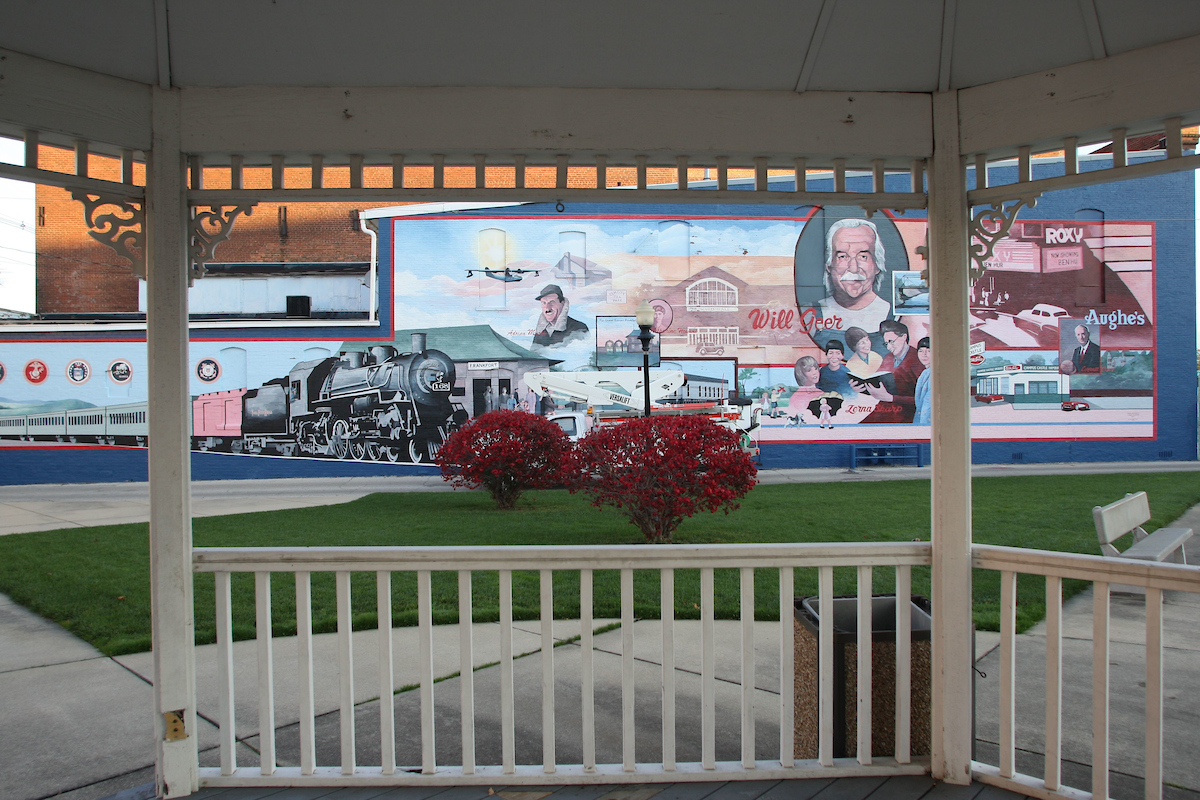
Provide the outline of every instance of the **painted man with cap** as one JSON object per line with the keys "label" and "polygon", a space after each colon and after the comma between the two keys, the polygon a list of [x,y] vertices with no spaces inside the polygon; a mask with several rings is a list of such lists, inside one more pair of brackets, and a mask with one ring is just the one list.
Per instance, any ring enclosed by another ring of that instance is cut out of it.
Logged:
{"label": "painted man with cap", "polygon": [[569,304],[558,285],[549,283],[539,294],[537,298],[541,304],[541,309],[532,343],[541,346],[555,346],[583,338],[589,331],[589,327],[584,323],[568,316]]}

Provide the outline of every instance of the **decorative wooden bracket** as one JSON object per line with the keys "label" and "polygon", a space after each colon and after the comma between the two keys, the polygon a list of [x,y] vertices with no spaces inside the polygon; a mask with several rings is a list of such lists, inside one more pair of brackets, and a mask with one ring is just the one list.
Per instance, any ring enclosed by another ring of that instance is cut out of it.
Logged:
{"label": "decorative wooden bracket", "polygon": [[[110,248],[119,256],[130,261],[133,273],[143,280],[146,276],[145,243],[145,205],[137,204],[125,197],[76,188],[71,193],[72,198],[83,204],[88,232],[92,238]],[[102,207],[116,207],[113,211],[98,213]]]}
{"label": "decorative wooden bracket", "polygon": [[991,203],[990,207],[980,208],[971,219],[969,231],[972,240],[969,248],[971,259],[974,263],[971,269],[971,276],[974,281],[980,278],[986,270],[985,262],[992,257],[995,244],[1008,234],[1022,207],[1034,208],[1041,193],[1031,193],[1005,205],[1005,201],[998,201]]}
{"label": "decorative wooden bracket", "polygon": [[201,212],[195,209],[189,225],[189,260],[190,264],[189,285],[197,278],[203,277],[205,273],[205,264],[212,260],[214,252],[217,246],[228,239],[238,216],[242,214],[250,215],[257,203],[245,203],[233,207],[217,206],[210,206],[208,211]]}

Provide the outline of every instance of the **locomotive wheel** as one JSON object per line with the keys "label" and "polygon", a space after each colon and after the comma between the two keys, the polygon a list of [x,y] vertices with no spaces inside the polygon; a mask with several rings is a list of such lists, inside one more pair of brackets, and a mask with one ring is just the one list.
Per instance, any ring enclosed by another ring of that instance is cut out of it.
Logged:
{"label": "locomotive wheel", "polygon": [[349,452],[349,424],[344,420],[336,420],[333,425],[329,441],[329,450],[331,455],[338,459],[345,459]]}
{"label": "locomotive wheel", "polygon": [[389,462],[395,463],[401,460],[401,448],[394,446],[382,447],[383,454]]}
{"label": "locomotive wheel", "polygon": [[360,439],[354,439],[349,442],[349,452],[351,457],[355,460],[363,460],[367,457],[368,447],[364,440]]}
{"label": "locomotive wheel", "polygon": [[365,445],[367,460],[376,461],[383,461],[386,457],[384,452],[386,448],[374,441],[368,441]]}
{"label": "locomotive wheel", "polygon": [[413,464],[422,463],[425,459],[425,447],[415,439],[408,439],[408,448],[410,460]]}

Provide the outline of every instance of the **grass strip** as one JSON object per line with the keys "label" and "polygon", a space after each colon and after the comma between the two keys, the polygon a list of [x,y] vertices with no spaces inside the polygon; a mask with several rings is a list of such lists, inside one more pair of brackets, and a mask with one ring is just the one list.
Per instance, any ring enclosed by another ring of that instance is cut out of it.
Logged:
{"label": "grass strip", "polygon": [[[640,534],[613,510],[591,508],[584,499],[559,490],[527,493],[512,511],[496,511],[487,496],[476,492],[375,494],[344,505],[194,519],[194,546],[527,545],[637,544]],[[148,525],[134,524],[0,536],[0,591],[113,656],[151,649]],[[848,542],[929,540],[930,485],[928,480],[758,486],[731,515],[702,515],[685,521],[675,536],[678,543]],[[1168,473],[994,477],[973,480],[974,540],[980,543],[1099,554],[1090,509],[1134,491],[1148,490],[1155,515],[1148,530],[1167,524],[1200,501],[1200,481],[1194,473]],[[999,617],[999,574],[976,570],[973,592],[975,623],[982,629],[997,630]],[[253,575],[236,573],[232,579],[234,638],[253,638],[255,630]],[[195,575],[195,627],[197,644],[215,641],[214,579],[211,574]],[[336,631],[334,573],[312,573],[314,632]],[[295,634],[294,578],[277,572],[272,579],[273,633]],[[1022,575],[1018,588],[1018,628],[1023,631],[1044,617],[1044,579]],[[473,576],[473,618],[477,623],[499,620],[498,575],[480,571]],[[375,628],[375,573],[352,574],[353,622],[355,629]],[[513,619],[538,619],[540,602],[537,572],[515,572],[513,578]],[[416,625],[416,573],[394,573],[392,583],[394,625]],[[457,575],[450,572],[433,574],[433,622],[457,623]],[[554,573],[554,617],[579,618],[579,573],[562,570]],[[597,618],[620,616],[619,572],[594,572],[594,613]],[[675,612],[677,619],[699,619],[699,570],[677,570]],[[755,575],[756,619],[778,619],[778,571],[760,568]],[[635,616],[660,617],[658,572],[634,571]],[[739,575],[736,569],[717,569],[715,617],[738,619]],[[796,595],[816,594],[817,570],[796,569]],[[855,593],[855,569],[835,569],[835,593]],[[875,569],[874,592],[891,592],[895,581],[892,569]],[[913,569],[913,592],[929,595],[929,569]],[[1063,590],[1067,597],[1087,587],[1086,581],[1066,581]]]}

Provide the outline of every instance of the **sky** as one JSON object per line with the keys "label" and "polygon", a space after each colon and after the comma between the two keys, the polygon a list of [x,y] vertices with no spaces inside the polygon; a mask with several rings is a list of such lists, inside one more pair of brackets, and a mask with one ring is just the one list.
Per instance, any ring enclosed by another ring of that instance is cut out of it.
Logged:
{"label": "sky", "polygon": [[[15,311],[33,312],[35,308],[35,226],[35,188],[33,184],[0,178],[0,309]],[[23,143],[17,140],[0,137],[0,162],[22,165],[24,156]]]}

